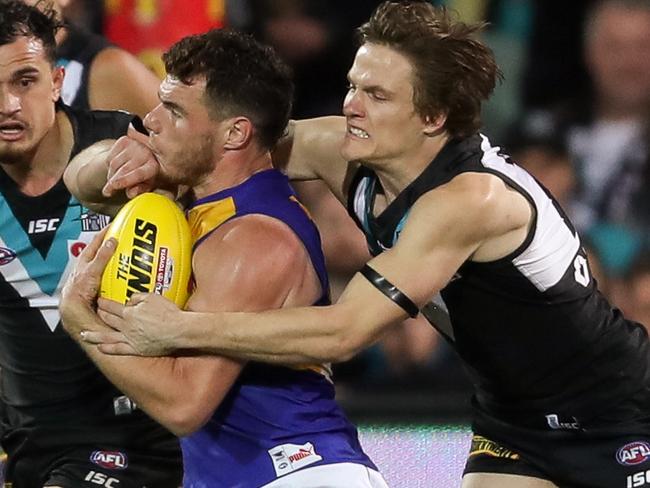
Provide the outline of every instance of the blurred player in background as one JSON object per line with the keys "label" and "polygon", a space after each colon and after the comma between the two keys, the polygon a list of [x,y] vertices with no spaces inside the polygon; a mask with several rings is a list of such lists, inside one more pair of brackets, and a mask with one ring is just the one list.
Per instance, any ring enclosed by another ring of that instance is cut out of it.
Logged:
{"label": "blurred player in background", "polygon": [[[61,93],[63,102],[75,109],[116,110],[125,110],[138,115],[143,116],[156,105],[157,99],[155,95],[159,82],[158,77],[135,57],[126,51],[115,46],[105,38],[76,25],[65,22],[64,27],[57,32],[56,64],[66,69],[66,74]],[[26,3],[43,8],[54,8],[60,18],[65,18],[64,10],[69,4],[71,0],[25,0]]]}
{"label": "blurred player in background", "polygon": [[63,283],[82,249],[107,222],[108,218],[90,211],[71,196],[61,179],[70,157],[94,142],[124,134],[132,117],[125,113],[73,111],[59,101],[65,72],[55,65],[55,38],[58,22],[52,9],[31,7],[18,0],[0,0],[0,365],[2,369],[2,445],[8,456],[5,480],[15,488],[118,486],[122,488],[163,487],[176,488],[180,482],[181,464],[177,439],[150,419],[106,380],[60,326],[58,303]]}

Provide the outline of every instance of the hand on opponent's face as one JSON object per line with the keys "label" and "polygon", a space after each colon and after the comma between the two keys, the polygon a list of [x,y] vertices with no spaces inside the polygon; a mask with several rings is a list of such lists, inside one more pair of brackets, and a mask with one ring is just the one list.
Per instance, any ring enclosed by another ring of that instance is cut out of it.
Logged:
{"label": "hand on opponent's face", "polygon": [[142,193],[150,191],[159,186],[160,166],[148,142],[148,136],[140,132],[131,124],[126,135],[116,141],[110,151],[107,158],[108,169],[107,180],[102,192],[107,197],[112,196],[115,192],[123,190],[130,199]]}

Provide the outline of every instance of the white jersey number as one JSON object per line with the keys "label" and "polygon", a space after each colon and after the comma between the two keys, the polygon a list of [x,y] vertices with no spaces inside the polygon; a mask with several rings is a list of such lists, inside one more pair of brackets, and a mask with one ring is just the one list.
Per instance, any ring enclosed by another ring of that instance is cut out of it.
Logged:
{"label": "white jersey number", "polygon": [[574,277],[577,282],[585,287],[589,285],[590,279],[589,271],[587,261],[583,256],[577,255],[574,261]]}

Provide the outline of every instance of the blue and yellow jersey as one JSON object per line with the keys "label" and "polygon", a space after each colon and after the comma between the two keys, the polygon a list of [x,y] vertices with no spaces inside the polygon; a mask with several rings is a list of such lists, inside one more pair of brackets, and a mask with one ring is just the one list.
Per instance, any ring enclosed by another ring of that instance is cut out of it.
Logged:
{"label": "blue and yellow jersey", "polygon": [[[354,427],[347,419],[334,399],[334,390],[327,365],[315,365],[298,368],[279,367],[251,362],[247,364],[239,378],[207,424],[201,430],[181,440],[183,450],[186,488],[213,487],[259,487],[301,468],[342,462],[353,462],[377,469],[362,450]],[[314,305],[330,304],[328,279],[318,231],[304,208],[298,201],[285,176],[275,170],[267,170],[253,175],[241,184],[198,200],[191,205],[187,214],[193,234],[195,250],[208,235],[225,222],[245,215],[260,214],[276,218],[290,227],[300,239],[308,252],[324,291]]]}

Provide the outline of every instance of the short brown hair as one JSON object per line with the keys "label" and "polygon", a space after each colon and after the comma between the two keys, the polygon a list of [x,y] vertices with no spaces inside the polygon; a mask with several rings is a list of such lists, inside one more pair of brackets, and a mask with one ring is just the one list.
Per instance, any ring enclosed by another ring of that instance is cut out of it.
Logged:
{"label": "short brown hair", "polygon": [[447,116],[445,127],[452,137],[466,137],[476,132],[481,124],[480,115],[481,103],[489,97],[501,75],[491,50],[472,36],[485,27],[484,23],[470,25],[452,19],[450,13],[444,8],[435,7],[427,2],[399,2],[387,1],[378,6],[368,22],[358,29],[360,42],[384,45],[401,53],[411,61],[414,72],[413,88],[414,92],[413,102],[416,110],[423,117],[434,117],[443,112]]}
{"label": "short brown hair", "polygon": [[206,102],[211,115],[220,118],[242,115],[250,119],[255,127],[259,144],[266,148],[272,148],[284,132],[291,112],[293,92],[293,84],[290,70],[270,47],[261,44],[248,35],[233,31],[215,29],[202,34],[187,36],[176,43],[162,56],[168,74],[188,84],[195,77],[206,77]]}

